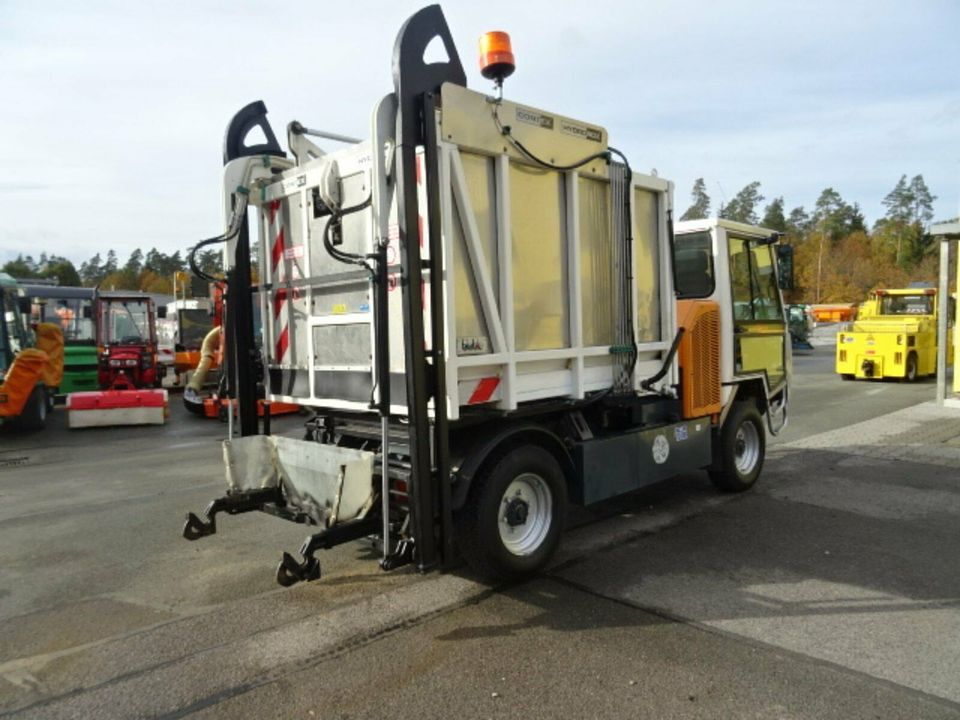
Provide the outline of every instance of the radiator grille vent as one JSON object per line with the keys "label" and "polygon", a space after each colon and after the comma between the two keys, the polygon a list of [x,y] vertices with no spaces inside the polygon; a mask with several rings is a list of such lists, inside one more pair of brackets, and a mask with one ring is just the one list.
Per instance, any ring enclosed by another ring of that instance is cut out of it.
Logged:
{"label": "radiator grille vent", "polygon": [[678,313],[681,326],[686,329],[681,342],[679,358],[682,375],[682,393],[684,418],[700,417],[719,413],[721,409],[720,354],[720,316],[718,304],[710,301],[687,300],[678,302]]}

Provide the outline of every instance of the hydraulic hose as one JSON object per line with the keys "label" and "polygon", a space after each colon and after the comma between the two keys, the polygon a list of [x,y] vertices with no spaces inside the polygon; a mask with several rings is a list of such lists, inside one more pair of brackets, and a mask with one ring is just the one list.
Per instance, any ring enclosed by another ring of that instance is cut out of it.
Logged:
{"label": "hydraulic hose", "polygon": [[201,359],[187,386],[188,387],[199,393],[205,383],[206,377],[213,363],[219,345],[221,328],[220,326],[216,326],[209,331],[205,337],[201,346]]}
{"label": "hydraulic hose", "polygon": [[188,254],[188,264],[195,275],[210,282],[215,282],[219,279],[202,271],[196,263],[195,255],[197,251],[204,247],[229,241],[238,235],[242,226],[246,213],[248,201],[248,191],[244,188],[238,188],[236,195],[238,199],[233,209],[230,223],[226,232],[221,235],[201,241],[191,248]]}
{"label": "hydraulic hose", "polygon": [[673,341],[666,357],[659,371],[654,375],[642,381],[639,385],[645,390],[650,390],[653,384],[662,379],[668,371],[679,346],[679,345],[686,328],[680,327]]}

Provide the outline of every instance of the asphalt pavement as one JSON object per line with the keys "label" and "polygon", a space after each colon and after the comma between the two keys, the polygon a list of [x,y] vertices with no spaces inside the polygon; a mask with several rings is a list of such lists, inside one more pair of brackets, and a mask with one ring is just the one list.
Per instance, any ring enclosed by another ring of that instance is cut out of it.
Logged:
{"label": "asphalt pavement", "polygon": [[[763,476],[754,491],[737,497],[716,494],[702,472],[679,478],[574,515],[555,564],[538,578],[511,587],[487,588],[463,572],[419,576],[408,569],[381,574],[368,542],[353,543],[322,554],[324,579],[286,590],[276,587],[271,573],[282,550],[294,550],[305,529],[259,514],[223,518],[216,536],[191,544],[178,538],[184,512],[199,509],[222,488],[218,422],[187,417],[174,399],[172,418],[166,427],[67,432],[61,414],[43,436],[0,437],[0,718],[242,718],[491,717],[960,718],[960,575],[956,559],[960,545],[960,414],[921,404],[933,397],[933,383],[844,382],[834,375],[829,330],[822,330],[819,348],[796,355],[790,425],[772,444]],[[295,434],[301,418],[282,419],[280,430]]]}

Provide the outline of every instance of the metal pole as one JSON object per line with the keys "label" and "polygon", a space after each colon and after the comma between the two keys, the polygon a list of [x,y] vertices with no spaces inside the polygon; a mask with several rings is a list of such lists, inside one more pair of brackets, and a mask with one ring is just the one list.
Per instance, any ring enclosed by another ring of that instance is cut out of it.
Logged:
{"label": "metal pole", "polygon": [[821,278],[822,260],[823,250],[824,232],[821,230],[818,254],[818,256],[816,290],[816,303],[819,304],[821,297]]}
{"label": "metal pole", "polygon": [[943,406],[946,398],[946,373],[948,345],[950,341],[948,337],[948,311],[949,289],[948,285],[949,269],[949,240],[945,237],[940,237],[940,266],[938,292],[937,349],[937,384],[936,397],[938,405]]}
{"label": "metal pole", "polygon": [[389,415],[384,413],[381,417],[381,459],[382,485],[381,489],[382,499],[382,560],[386,563],[392,551],[390,536],[390,523],[389,474]]}
{"label": "metal pole", "polygon": [[347,136],[330,132],[308,128],[296,121],[292,128],[295,133],[310,136],[322,138],[349,144],[359,144],[363,140]]}
{"label": "metal pole", "polygon": [[389,279],[387,247],[389,242],[387,238],[380,241],[377,254],[377,274],[374,286],[375,357],[379,410],[381,421],[381,466],[382,542],[382,568],[387,566],[392,551],[390,535],[389,458],[390,445],[389,434],[391,399],[390,377],[388,283]]}

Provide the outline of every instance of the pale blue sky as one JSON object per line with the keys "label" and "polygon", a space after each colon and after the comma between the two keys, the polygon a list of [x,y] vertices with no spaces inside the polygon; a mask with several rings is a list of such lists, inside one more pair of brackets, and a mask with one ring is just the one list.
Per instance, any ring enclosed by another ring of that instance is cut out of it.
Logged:
{"label": "pale blue sky", "polygon": [[[508,98],[605,126],[638,171],[653,168],[677,184],[675,204],[682,213],[694,178],[704,175],[715,204],[756,178],[767,198],[784,194],[787,206],[812,205],[822,188],[832,185],[849,202],[859,202],[871,223],[884,211],[880,202],[901,175],[923,174],[935,195],[937,218],[955,217],[960,209],[960,4],[955,0],[795,0],[592,2],[487,2],[446,2],[444,7],[473,88],[488,89],[476,67],[476,38],[487,29],[504,29],[512,34],[519,69],[505,87]],[[339,3],[161,2],[44,2],[1,0],[0,5],[0,92],[0,261],[20,253],[62,253],[77,262],[113,247],[123,260],[135,246],[173,252],[220,231],[219,178],[222,131],[234,111],[252,99],[264,99],[279,136],[289,121],[366,137],[373,102],[390,90],[390,54],[398,26],[422,3],[404,1]]]}

